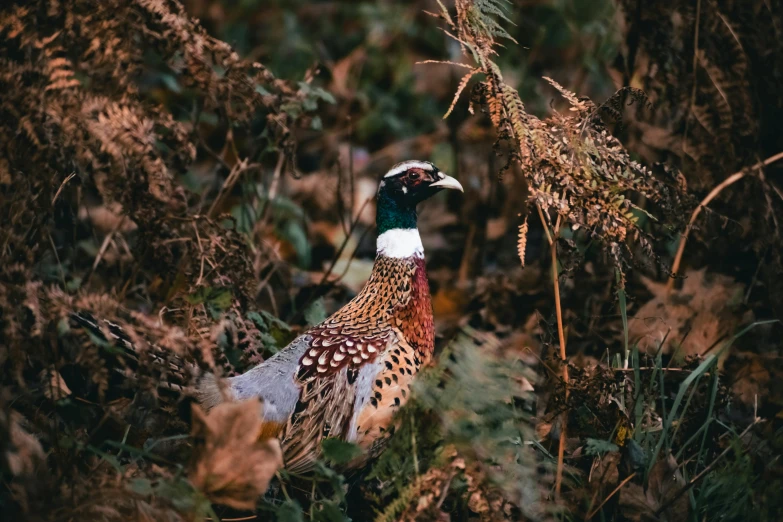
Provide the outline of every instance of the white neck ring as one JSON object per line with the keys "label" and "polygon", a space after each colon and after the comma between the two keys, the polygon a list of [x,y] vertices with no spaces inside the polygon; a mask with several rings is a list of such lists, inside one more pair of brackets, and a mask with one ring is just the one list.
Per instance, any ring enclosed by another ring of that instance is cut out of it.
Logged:
{"label": "white neck ring", "polygon": [[402,229],[398,228],[389,230],[378,236],[377,243],[377,253],[387,257],[398,258],[423,257],[424,253],[422,243],[417,229]]}

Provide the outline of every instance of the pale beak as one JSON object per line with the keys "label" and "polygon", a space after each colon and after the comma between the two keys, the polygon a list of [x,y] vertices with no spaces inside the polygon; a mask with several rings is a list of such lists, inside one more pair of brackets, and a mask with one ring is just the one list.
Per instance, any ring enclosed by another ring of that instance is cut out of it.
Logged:
{"label": "pale beak", "polygon": [[454,189],[464,193],[464,190],[461,184],[454,178],[449,176],[442,173],[439,173],[443,178],[435,182],[430,185],[432,187],[437,187],[443,189]]}

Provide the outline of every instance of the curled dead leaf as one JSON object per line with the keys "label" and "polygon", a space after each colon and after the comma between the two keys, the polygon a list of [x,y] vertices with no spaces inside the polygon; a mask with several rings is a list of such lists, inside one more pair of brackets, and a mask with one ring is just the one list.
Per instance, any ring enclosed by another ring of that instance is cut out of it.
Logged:
{"label": "curled dead leaf", "polygon": [[189,477],[194,486],[204,493],[211,501],[238,509],[252,509],[259,497],[265,493],[273,476],[283,463],[281,449],[278,440],[265,434],[261,403],[258,399],[239,402],[229,402],[218,405],[207,414],[197,405],[193,405],[193,426],[192,433],[196,441]]}

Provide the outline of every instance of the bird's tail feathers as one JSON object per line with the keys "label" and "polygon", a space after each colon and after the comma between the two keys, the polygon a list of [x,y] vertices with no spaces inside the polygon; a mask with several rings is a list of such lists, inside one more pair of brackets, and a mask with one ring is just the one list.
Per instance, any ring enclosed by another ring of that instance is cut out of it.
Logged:
{"label": "bird's tail feathers", "polygon": [[213,373],[204,373],[198,380],[196,384],[195,396],[202,407],[207,411],[224,402],[233,400],[233,396],[225,379],[218,379]]}
{"label": "bird's tail feathers", "polygon": [[140,351],[138,346],[134,343],[132,337],[121,325],[105,319],[98,319],[90,313],[85,311],[70,313],[70,319],[73,325],[81,328],[100,342],[106,343],[120,350],[115,354],[123,361],[121,366],[114,368],[117,372],[129,375],[122,367],[137,369],[142,363],[142,355],[160,369],[163,377],[157,386],[160,391],[170,391],[178,394],[191,392],[188,383],[193,378],[194,372],[198,373],[198,368],[192,364],[188,364],[178,356],[167,350],[150,343],[147,350]]}

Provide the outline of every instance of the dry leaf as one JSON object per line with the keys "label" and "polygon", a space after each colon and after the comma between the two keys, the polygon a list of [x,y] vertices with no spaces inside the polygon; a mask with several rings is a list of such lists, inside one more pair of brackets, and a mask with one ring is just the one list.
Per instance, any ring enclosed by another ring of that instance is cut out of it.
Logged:
{"label": "dry leaf", "polygon": [[706,268],[698,271],[688,271],[682,290],[673,291],[667,295],[665,285],[646,280],[645,284],[654,295],[652,299],[641,307],[629,322],[629,335],[632,342],[638,341],[640,350],[655,354],[663,341],[663,354],[672,353],[679,349],[681,354],[685,356],[704,354],[727,336],[733,334],[740,324],[741,314],[737,314],[737,307],[741,302],[743,287],[731,278],[718,274],[706,274]]}
{"label": "dry leaf", "polygon": [[71,391],[67,385],[59,371],[52,367],[47,369],[42,370],[40,374],[40,379],[43,384],[43,394],[49,399],[55,401],[60,400],[71,395]]}
{"label": "dry leaf", "polygon": [[121,205],[116,202],[113,202],[102,205],[97,205],[89,208],[85,206],[79,208],[79,218],[84,221],[90,221],[94,228],[102,234],[107,234],[112,232],[127,233],[137,230],[137,226],[124,212]]}
{"label": "dry leaf", "polygon": [[4,448],[5,452],[2,456],[12,477],[28,476],[33,477],[44,463],[45,456],[41,445],[37,438],[26,431],[23,426],[24,420],[18,412],[12,410],[5,412],[0,412],[0,425],[9,438]]}
{"label": "dry leaf", "polygon": [[[765,353],[761,354],[750,351],[736,350],[728,357],[724,364],[724,369],[729,377],[727,383],[730,387],[733,400],[739,405],[743,405],[747,413],[752,413],[757,406],[762,407],[766,404],[781,404],[781,396],[779,391],[779,383],[783,381],[783,360],[776,353]],[[739,414],[740,410],[734,409],[734,415]]]}
{"label": "dry leaf", "polygon": [[3,484],[9,494],[3,497],[11,500],[10,504],[12,512],[14,503],[18,503],[24,512],[29,512],[36,503],[52,492],[50,488],[54,485],[51,479],[51,474],[46,472],[46,463],[44,451],[38,439],[27,430],[26,421],[18,412],[7,408],[6,402],[0,410],[0,433],[2,437],[0,441],[0,467],[3,471]]}
{"label": "dry leaf", "polygon": [[258,398],[242,402],[228,402],[219,405],[206,414],[197,405],[193,406],[193,435],[197,442],[189,476],[194,486],[204,493],[211,501],[238,509],[253,509],[258,498],[266,492],[271,479],[283,463],[281,450],[278,439],[264,435],[264,427],[261,415],[262,407]]}
{"label": "dry leaf", "polygon": [[[673,501],[674,495],[686,484],[674,458],[670,455],[658,461],[651,470],[646,488],[639,484],[630,482],[623,487],[620,492],[619,506],[623,516],[629,520],[636,521],[665,520],[669,522],[683,522],[689,519],[689,500],[686,494]],[[658,509],[662,509],[661,515],[656,515]]]}

